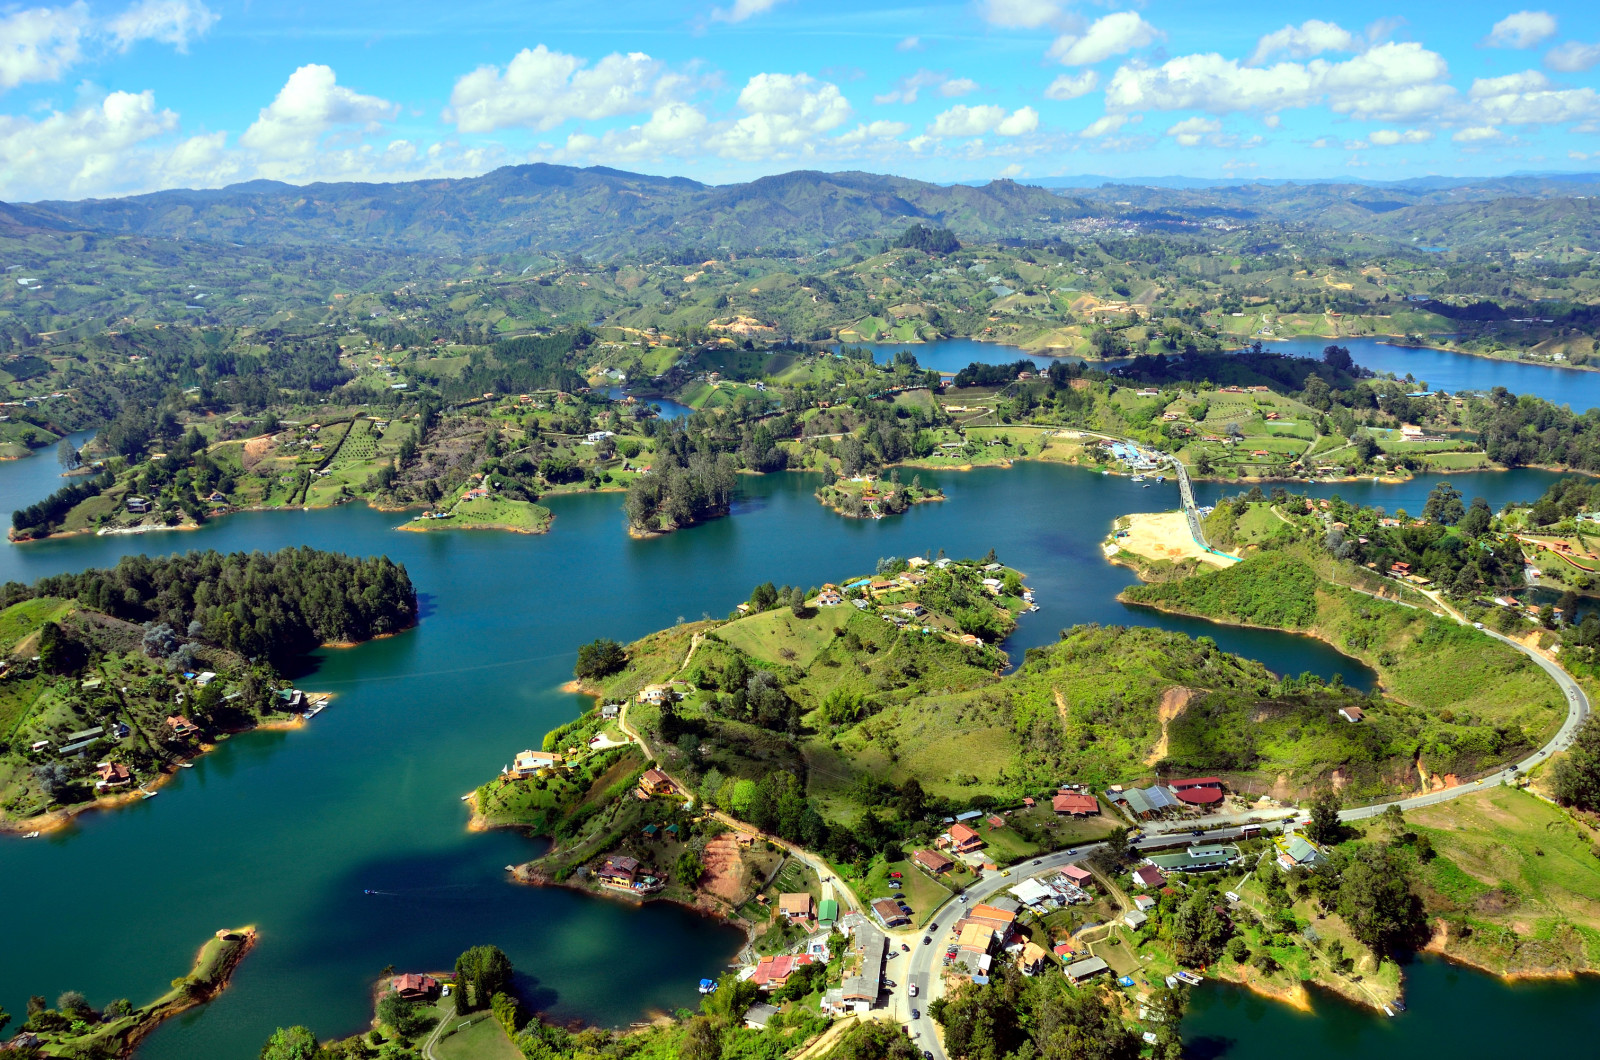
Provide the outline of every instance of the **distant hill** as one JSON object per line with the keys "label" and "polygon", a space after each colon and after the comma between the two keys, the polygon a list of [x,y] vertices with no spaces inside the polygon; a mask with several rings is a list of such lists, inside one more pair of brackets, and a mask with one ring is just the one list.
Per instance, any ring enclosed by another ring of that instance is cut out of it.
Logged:
{"label": "distant hill", "polygon": [[211,191],[173,190],[120,199],[46,202],[14,209],[22,220],[122,234],[263,243],[383,242],[409,250],[457,254],[533,250],[606,254],[661,246],[809,251],[835,242],[895,234],[917,220],[951,229],[968,240],[1043,234],[1046,226],[1089,213],[1083,204],[1038,188],[1000,180],[980,188],[944,186],[898,177],[861,173],[791,172],[743,184],[708,186],[688,179],[647,176],[598,167],[585,169],[536,164],[501,168],[479,177],[399,183],[321,183],[300,187],[260,180]]}

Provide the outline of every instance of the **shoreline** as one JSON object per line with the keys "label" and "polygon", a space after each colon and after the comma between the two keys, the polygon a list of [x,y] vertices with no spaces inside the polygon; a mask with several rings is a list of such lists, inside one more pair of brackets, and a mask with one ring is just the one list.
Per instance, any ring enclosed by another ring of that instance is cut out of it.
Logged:
{"label": "shoreline", "polygon": [[[140,794],[143,790],[157,791],[178,775],[183,763],[192,762],[216,750],[222,739],[209,743],[202,742],[194,753],[177,757],[165,768],[149,780],[128,790],[102,796],[74,806],[60,808],[25,819],[0,819],[0,836],[15,834],[18,838],[37,831],[41,837],[66,828],[79,814],[117,809],[146,800],[149,796]],[[225,738],[253,732],[287,731],[305,727],[309,721],[304,714],[270,715],[258,723],[247,727],[223,730],[219,735]],[[332,700],[336,693],[307,693],[308,702],[314,698],[324,704]]]}

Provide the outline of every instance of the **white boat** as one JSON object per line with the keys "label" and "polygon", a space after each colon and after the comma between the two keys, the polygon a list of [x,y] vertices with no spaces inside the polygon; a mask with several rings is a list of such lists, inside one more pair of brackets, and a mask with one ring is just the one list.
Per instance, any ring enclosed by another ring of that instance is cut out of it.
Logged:
{"label": "white boat", "polygon": [[28,839],[40,837],[41,833],[36,830],[29,833],[25,834],[22,838]]}
{"label": "white boat", "polygon": [[1136,482],[1143,482],[1144,479],[1142,475],[1136,474],[1131,477],[1131,481]]}
{"label": "white boat", "polygon": [[305,712],[304,717],[309,720],[317,715],[325,709],[326,703],[318,703]]}
{"label": "white boat", "polygon": [[139,792],[144,799],[148,799],[156,797],[160,792],[157,790],[148,791],[143,789],[139,789]]}
{"label": "white boat", "polygon": [[185,761],[178,764],[180,768],[188,769],[195,768],[192,762]]}

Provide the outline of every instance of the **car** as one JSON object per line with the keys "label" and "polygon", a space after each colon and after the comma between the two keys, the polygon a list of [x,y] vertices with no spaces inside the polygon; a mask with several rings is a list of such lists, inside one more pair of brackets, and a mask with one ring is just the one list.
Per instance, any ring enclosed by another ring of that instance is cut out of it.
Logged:
{"label": "car", "polygon": [[1484,629],[1484,624],[1481,622],[1474,622],[1473,625],[1474,628],[1480,630]]}
{"label": "car", "polygon": [[907,944],[903,943],[900,946],[900,950],[903,952],[909,952],[910,947]]}
{"label": "car", "polygon": [[933,941],[932,937],[925,935],[922,941],[922,945],[930,945]]}
{"label": "car", "polygon": [[1203,829],[1199,829],[1197,828],[1190,831],[1191,836],[1202,836],[1205,834]]}
{"label": "car", "polygon": [[1032,863],[1033,866],[1037,866],[1041,864],[1041,859],[1034,859]]}
{"label": "car", "polygon": [[1012,874],[1009,869],[1002,869],[999,874],[1004,877],[1008,877]]}
{"label": "car", "polygon": [[969,900],[965,894],[957,895],[957,901],[960,903],[965,903]]}
{"label": "car", "polygon": [[940,926],[938,922],[934,922],[929,925],[929,931],[937,931]]}
{"label": "car", "polygon": [[903,879],[903,874],[898,871],[888,873],[888,878],[893,879]]}
{"label": "car", "polygon": [[1077,855],[1079,852],[1079,848],[1073,847],[1067,850],[1067,855]]}
{"label": "car", "polygon": [[898,985],[894,980],[884,979],[884,986],[888,989],[895,989]]}
{"label": "car", "polygon": [[918,1009],[913,1008],[911,1011],[911,1018],[914,1020],[920,1019],[921,1014]]}
{"label": "car", "polygon": [[919,994],[919,988],[914,982],[908,986],[909,997],[916,998]]}
{"label": "car", "polygon": [[934,1060],[932,1052],[928,1050],[924,1050],[922,1055],[923,1055],[924,1060]]}

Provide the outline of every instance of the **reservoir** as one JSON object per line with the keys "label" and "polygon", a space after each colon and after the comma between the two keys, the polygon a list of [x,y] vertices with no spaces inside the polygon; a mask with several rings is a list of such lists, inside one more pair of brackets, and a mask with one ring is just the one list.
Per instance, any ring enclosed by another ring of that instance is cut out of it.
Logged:
{"label": "reservoir", "polygon": [[[1349,349],[1356,364],[1379,373],[1392,373],[1402,380],[1408,373],[1420,383],[1425,381],[1432,390],[1457,391],[1467,389],[1487,391],[1499,385],[1517,394],[1533,394],[1579,413],[1600,406],[1600,372],[1524,363],[1442,350],[1402,347],[1371,338],[1310,338],[1264,341],[1267,351],[1320,358],[1325,347],[1334,343]],[[954,374],[971,363],[1002,364],[1028,359],[1038,367],[1047,367],[1055,358],[1009,346],[962,337],[921,344],[891,343],[849,343],[844,345],[870,348],[878,362],[887,362],[900,349],[913,353],[922,367]],[[1124,359],[1092,362],[1094,368],[1106,369],[1127,363]]]}
{"label": "reservoir", "polygon": [[[28,582],[48,573],[109,565],[128,552],[274,549],[295,544],[362,554],[385,553],[407,566],[421,596],[423,619],[418,629],[353,649],[318,652],[300,687],[338,693],[331,708],[300,730],[239,735],[173,778],[157,800],[78,818],[72,826],[38,841],[0,840],[0,907],[5,910],[0,1006],[20,1013],[29,994],[81,989],[97,1005],[122,996],[140,1003],[162,992],[217,927],[256,923],[262,940],[219,1000],[165,1025],[139,1052],[143,1060],[249,1060],[276,1025],[303,1021],[325,1037],[362,1029],[371,1015],[365,989],[381,968],[446,969],[464,947],[492,941],[511,955],[532,1009],[619,1026],[652,1012],[696,1004],[695,982],[722,969],[743,942],[738,932],[670,905],[634,908],[561,890],[511,886],[503,867],[538,854],[538,843],[507,832],[468,834],[460,797],[588,703],[561,690],[579,645],[602,635],[626,641],[678,621],[725,615],[760,582],[815,584],[872,569],[879,557],[932,553],[979,557],[991,548],[1025,573],[1041,604],[1006,645],[1015,658],[1075,623],[1154,624],[1213,639],[1282,673],[1310,671],[1370,688],[1368,670],[1309,637],[1212,625],[1120,606],[1113,597],[1134,578],[1104,561],[1098,548],[1116,515],[1177,505],[1172,482],[1145,489],[1126,478],[1025,461],[1012,468],[920,474],[950,498],[883,521],[846,520],[815,503],[816,474],[742,476],[734,516],[651,541],[626,536],[618,493],[550,497],[556,520],[549,535],[394,531],[406,516],[351,505],[329,510],[234,514],[189,533],[67,538],[0,548],[0,579]],[[1302,1017],[1271,1005],[1264,1017],[1224,1018],[1230,992],[1207,987],[1191,1018],[1201,1039],[1225,1024],[1237,1049],[1281,1047],[1278,1021]],[[0,466],[0,497],[26,505],[60,484],[52,453]],[[1534,497],[1544,489],[1546,472],[1450,475],[1467,496]],[[1433,479],[1406,485],[1317,484],[1314,496],[1369,490],[1375,503],[1417,510]],[[1450,1004],[1418,1001],[1406,1021],[1449,1022]],[[1503,1008],[1518,994],[1484,977],[1467,976]],[[1595,1013],[1600,992],[1587,980],[1567,1004]]]}

